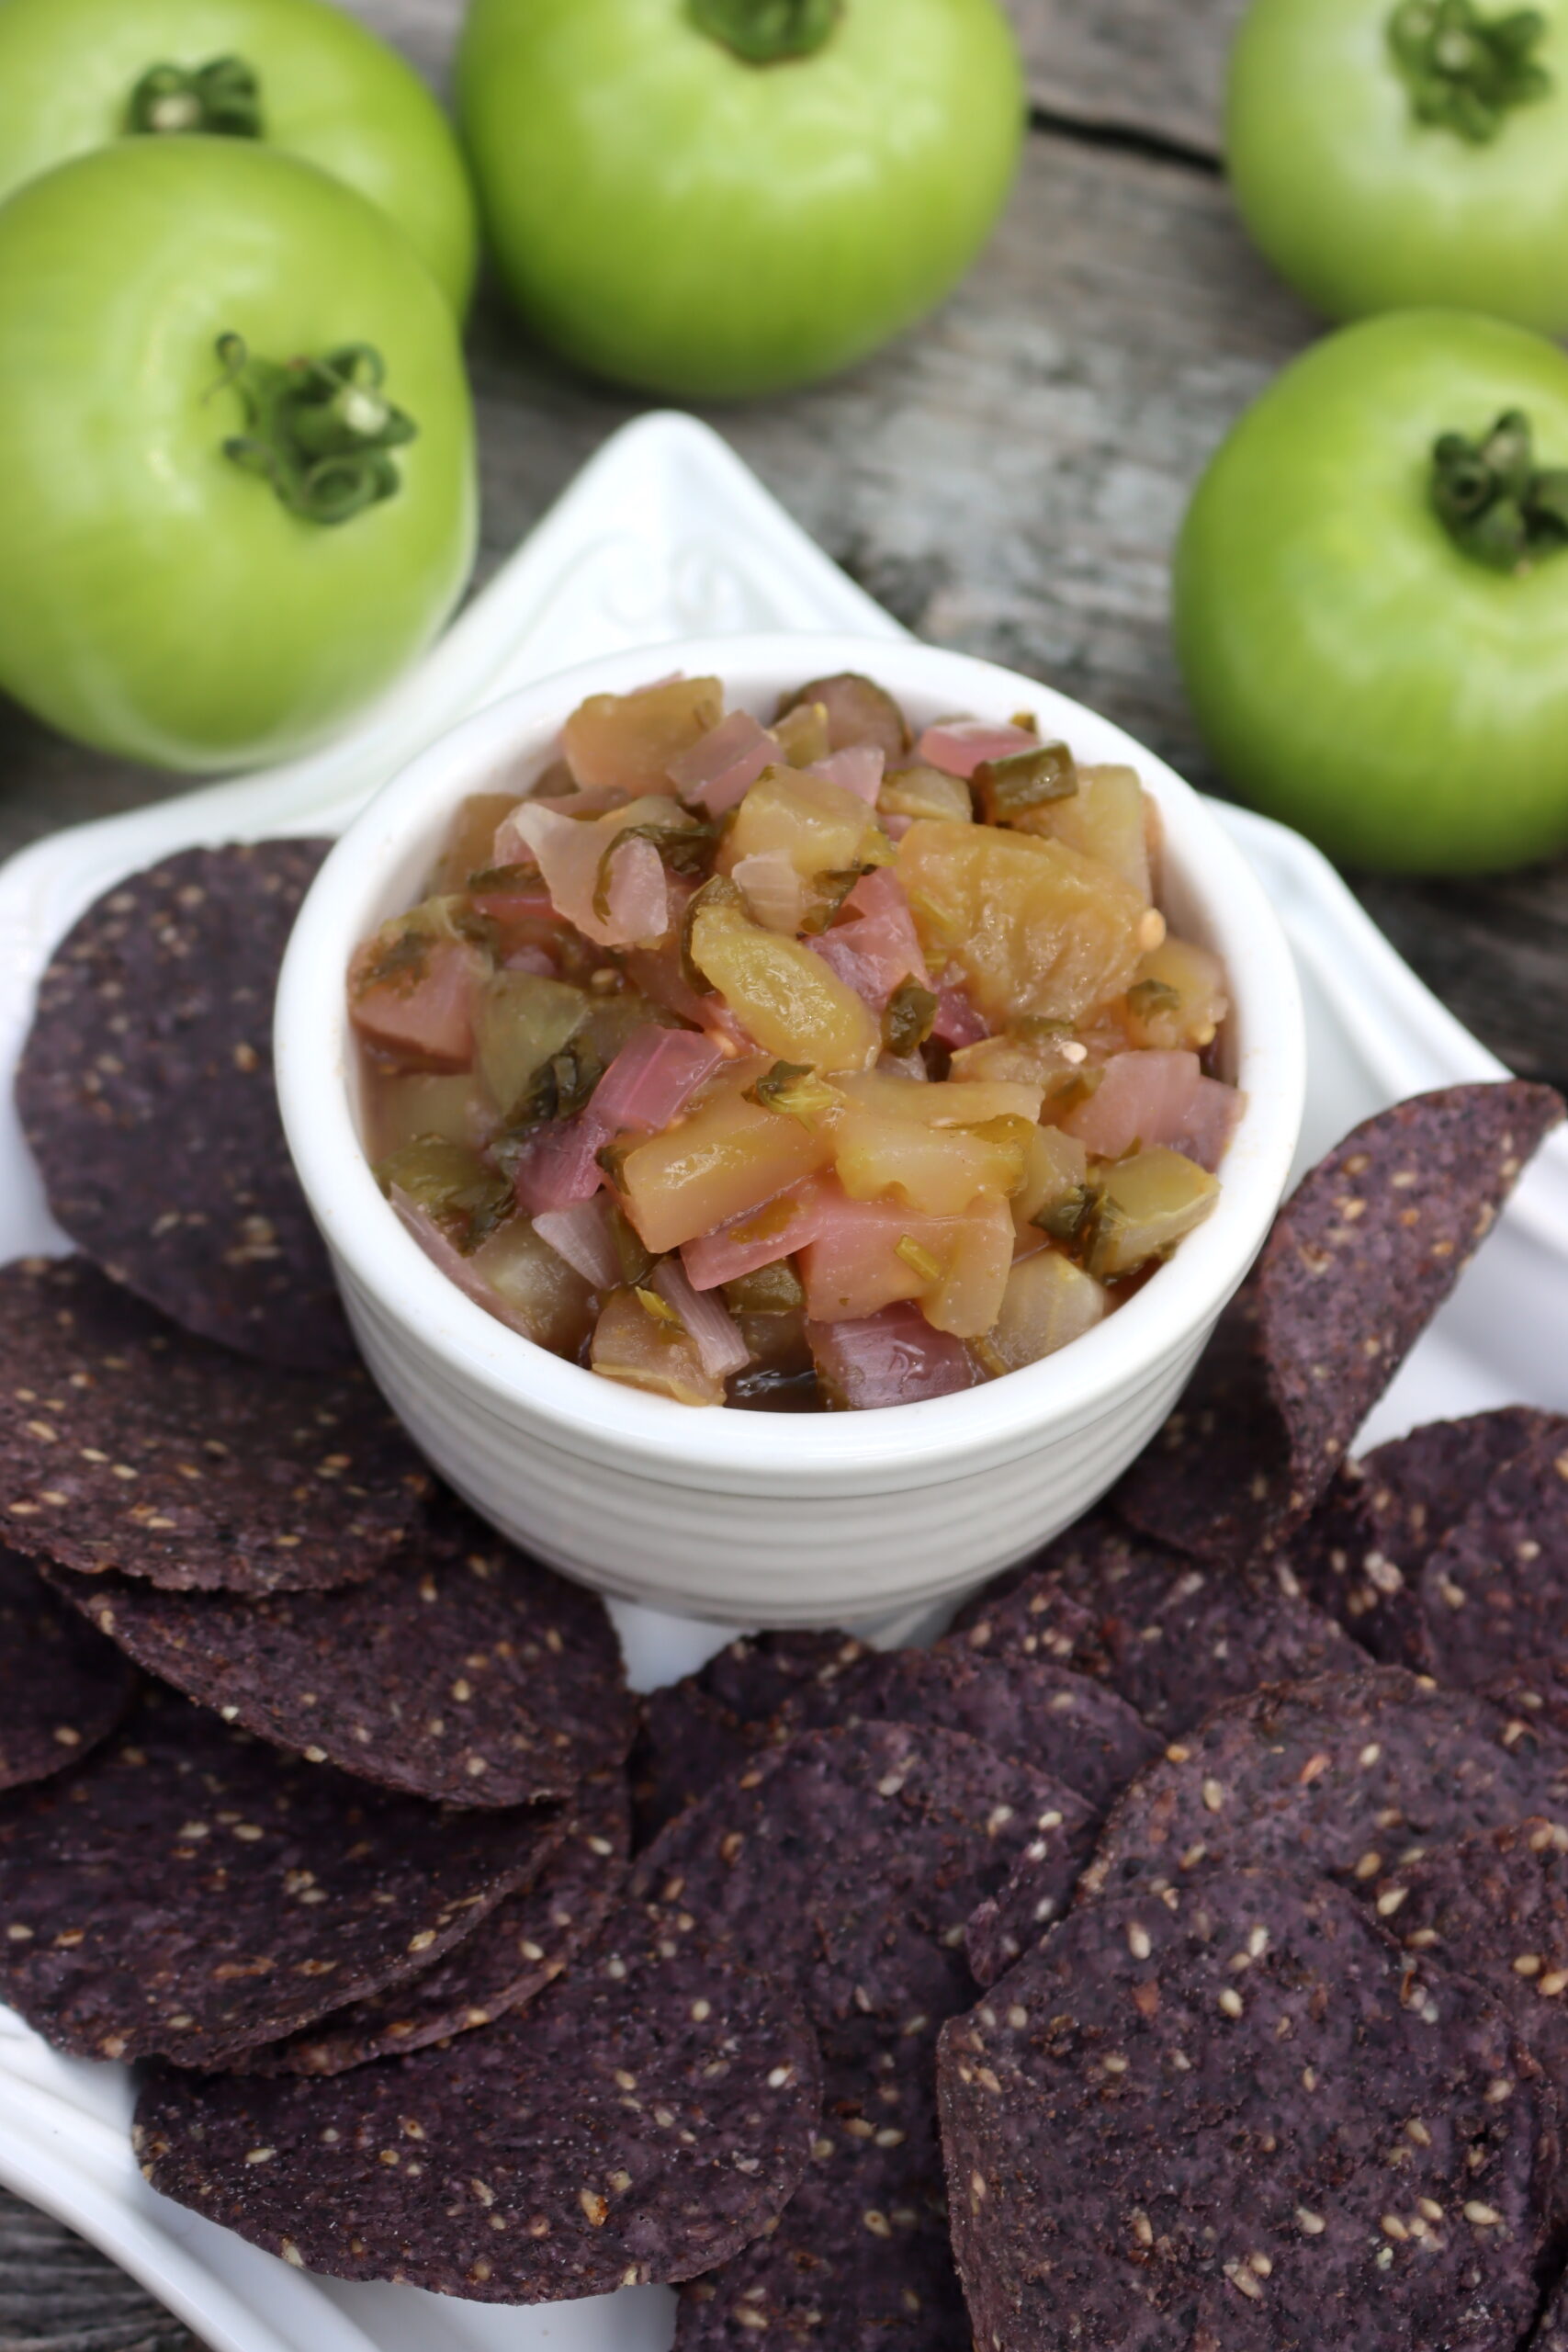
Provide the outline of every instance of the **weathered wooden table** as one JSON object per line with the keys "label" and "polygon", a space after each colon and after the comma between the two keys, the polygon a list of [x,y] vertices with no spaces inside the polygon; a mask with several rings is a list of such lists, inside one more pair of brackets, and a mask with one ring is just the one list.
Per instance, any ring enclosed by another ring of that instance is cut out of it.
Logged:
{"label": "weathered wooden table", "polygon": [[[1216,160],[1224,46],[1243,0],[1010,0],[1028,51],[1036,116],[1016,199],[992,249],[965,288],[929,327],[837,383],[795,398],[713,413],[711,420],[829,550],[904,620],[932,639],[1006,660],[1108,711],[1201,783],[1215,785],[1182,700],[1167,638],[1167,559],[1187,495],[1205,458],[1240,410],[1316,328],[1252,253],[1236,225]],[[1568,865],[1482,884],[1427,885],[1352,876],[1377,920],[1467,1023],[1519,1070],[1567,1079]],[[486,569],[502,559],[633,401],[565,374],[535,351],[498,305],[480,302],[471,349],[483,444]],[[0,2352],[188,2352],[193,2339],[69,2233],[0,2197]],[[0,703],[0,855],[54,827],[131,806],[179,786],[68,746]],[[461,0],[350,0],[439,81],[460,14]]]}

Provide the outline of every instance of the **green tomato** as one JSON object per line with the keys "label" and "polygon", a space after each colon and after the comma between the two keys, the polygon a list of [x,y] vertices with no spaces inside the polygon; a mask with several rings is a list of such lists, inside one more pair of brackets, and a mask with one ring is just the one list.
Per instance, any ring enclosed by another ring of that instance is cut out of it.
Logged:
{"label": "green tomato", "polygon": [[1240,795],[1353,864],[1426,873],[1483,872],[1548,856],[1568,842],[1568,357],[1530,334],[1474,314],[1411,311],[1342,329],[1289,368],[1235,427],[1202,479],[1181,535],[1175,574],[1176,648],[1197,718],[1223,771]]}
{"label": "green tomato", "polygon": [[1016,44],[997,0],[474,0],[458,57],[458,109],[491,238],[510,288],[529,323],[575,362],[609,378],[684,398],[747,397],[801,384],[852,364],[916,321],[953,288],[987,241],[1014,177],[1026,114]]}
{"label": "green tomato", "polygon": [[1227,160],[1235,196],[1251,235],[1280,273],[1314,305],[1335,319],[1430,304],[1489,311],[1553,335],[1568,331],[1568,0],[1536,0],[1529,11],[1495,0],[1255,0],[1233,51],[1227,112]]}
{"label": "green tomato", "polygon": [[457,141],[442,110],[410,66],[353,19],[322,0],[0,0],[0,198],[58,164],[130,133],[210,132],[261,140],[343,180],[393,216],[459,311],[472,289],[477,246],[475,207]]}
{"label": "green tomato", "polygon": [[462,592],[475,545],[473,426],[456,322],[445,297],[387,215],[319,170],[244,141],[127,140],[29,182],[0,211],[0,687],[64,731],[106,750],[178,769],[226,768],[283,758],[325,736],[389,683],[431,640]]}

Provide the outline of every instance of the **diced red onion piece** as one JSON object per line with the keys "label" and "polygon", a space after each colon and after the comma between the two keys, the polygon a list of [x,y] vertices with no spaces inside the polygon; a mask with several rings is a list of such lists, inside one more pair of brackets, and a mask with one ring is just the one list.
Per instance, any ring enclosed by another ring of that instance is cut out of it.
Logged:
{"label": "diced red onion piece", "polygon": [[809,943],[842,980],[879,1013],[901,982],[912,978],[926,986],[927,970],[907,895],[895,876],[885,867],[862,877],[846,899],[840,918],[827,933]]}
{"label": "diced red onion piece", "polygon": [[1096,1092],[1058,1122],[1066,1132],[1077,1136],[1094,1155],[1117,1159],[1138,1144],[1182,1148],[1196,1111],[1202,1080],[1198,1056],[1191,1052],[1145,1050],[1115,1055],[1106,1064]]}
{"label": "diced red onion piece", "polygon": [[589,1112],[608,1137],[629,1130],[649,1135],[668,1126],[726,1057],[709,1038],[695,1032],[668,1029],[651,1025],[636,1034],[613,1061],[592,1098]]}
{"label": "diced red onion piece", "polygon": [[1036,747],[1038,737],[1013,726],[998,726],[977,721],[961,721],[931,727],[923,733],[917,751],[918,761],[968,781],[980,765]]}
{"label": "diced red onion piece", "polygon": [[697,1349],[704,1371],[713,1379],[722,1380],[743,1369],[751,1359],[735,1324],[720,1301],[710,1295],[699,1295],[689,1280],[678,1258],[669,1258],[661,1261],[652,1275],[650,1286],[680,1317]]}
{"label": "diced red onion piece", "polygon": [[447,1239],[427,1212],[398,1186],[392,1186],[389,1198],[400,1221],[443,1275],[476,1305],[514,1330],[531,1337],[519,1316],[508,1306],[502,1295],[476,1272],[472,1263]]}
{"label": "diced red onion piece", "polygon": [[[803,1247],[816,1238],[830,1210],[832,1196],[816,1178],[807,1178],[762,1210],[751,1209],[716,1231],[685,1243],[681,1253],[685,1271],[695,1291],[706,1292],[756,1272]],[[752,1229],[763,1222],[769,1229],[759,1237]],[[789,1209],[788,1220],[773,1215]]]}
{"label": "diced red onion piece", "polygon": [[622,1282],[620,1263],[609,1227],[609,1204],[603,1193],[567,1208],[546,1212],[534,1219],[535,1231],[596,1291],[605,1293]]}
{"label": "diced red onion piece", "polygon": [[882,828],[895,843],[901,842],[916,820],[912,816],[898,812],[884,812],[880,819]]}
{"label": "diced red onion piece", "polygon": [[750,713],[737,709],[694,745],[670,763],[667,773],[683,800],[701,807],[710,816],[718,816],[738,804],[768,766],[779,759],[779,745]]}
{"label": "diced red onion piece", "polygon": [[831,782],[874,808],[878,797],[886,768],[886,756],[879,747],[856,744],[835,752],[815,764],[807,772]]}
{"label": "diced red onion piece", "polygon": [[375,1048],[411,1066],[434,1070],[458,1071],[469,1066],[473,1053],[472,1010],[478,967],[471,950],[457,941],[432,941],[421,973],[411,983],[401,978],[375,984],[359,992],[351,989],[351,1016],[355,1028]]}
{"label": "diced red onion piece", "polygon": [[1210,1173],[1216,1172],[1246,1106],[1246,1098],[1238,1089],[1205,1076],[1201,1079],[1184,1130],[1184,1140],[1176,1147]]}
{"label": "diced red onion piece", "polygon": [[963,1341],[932,1329],[914,1305],[895,1305],[866,1319],[807,1326],[807,1336],[819,1374],[846,1405],[857,1410],[908,1405],[958,1393],[976,1385],[976,1369]]}
{"label": "diced red onion piece", "polygon": [[608,866],[607,921],[594,910],[603,865],[615,828],[562,816],[536,803],[523,802],[502,827],[497,838],[498,852],[509,844],[513,831],[519,850],[537,861],[556,910],[597,945],[625,946],[662,937],[671,926],[669,895],[663,864],[653,842],[635,838],[615,850]]}
{"label": "diced red onion piece", "polygon": [[933,1019],[932,1035],[942,1043],[955,1050],[982,1041],[990,1034],[983,1018],[962,988],[945,985],[938,992],[937,1011]]}
{"label": "diced red onion piece", "polygon": [[592,1199],[604,1179],[596,1154],[612,1139],[591,1108],[572,1120],[550,1123],[540,1129],[525,1148],[515,1170],[514,1187],[519,1205],[532,1217]]}
{"label": "diced red onion piece", "polygon": [[523,971],[547,978],[558,977],[558,961],[546,948],[534,944],[525,943],[508,951],[501,960],[505,969]]}
{"label": "diced red onion piece", "polygon": [[792,934],[798,931],[804,910],[804,893],[801,879],[791,861],[781,852],[768,852],[749,855],[735,862],[729,877],[743,891],[755,919],[767,929]]}

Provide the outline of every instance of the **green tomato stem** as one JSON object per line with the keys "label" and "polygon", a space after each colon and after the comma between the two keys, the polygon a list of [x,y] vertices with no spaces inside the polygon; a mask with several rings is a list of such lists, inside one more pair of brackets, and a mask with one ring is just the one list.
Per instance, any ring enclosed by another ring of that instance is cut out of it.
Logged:
{"label": "green tomato stem", "polygon": [[843,0],[688,0],[690,18],[700,31],[728,48],[742,62],[766,65],[809,56],[825,45],[842,13]]}
{"label": "green tomato stem", "polygon": [[1413,114],[1419,124],[1448,130],[1473,145],[1488,144],[1500,136],[1511,110],[1551,95],[1553,78],[1534,54],[1547,33],[1546,20],[1539,10],[1526,7],[1493,19],[1483,18],[1473,0],[1400,0],[1387,24],[1391,51],[1409,91]]}
{"label": "green tomato stem", "polygon": [[1443,435],[1434,446],[1431,492],[1434,508],[1455,545],[1468,557],[1489,569],[1514,575],[1525,575],[1548,558],[1568,548],[1568,469],[1539,469],[1535,462],[1532,427],[1524,413],[1509,411],[1479,443],[1456,433]]}
{"label": "green tomato stem", "polygon": [[258,75],[243,60],[231,54],[189,70],[171,63],[153,64],[136,85],[129,102],[126,128],[130,134],[174,135],[194,133],[258,139],[265,135]]}
{"label": "green tomato stem", "polygon": [[416,438],[418,426],[385,397],[385,366],[378,352],[369,345],[346,345],[317,358],[300,357],[283,365],[252,355],[241,335],[220,336],[217,349],[225,372],[220,388],[236,390],[244,407],[246,430],[222,443],[223,455],[244,470],[270,482],[277,499],[291,514],[314,524],[334,527],[398,493],[401,479],[390,452]]}

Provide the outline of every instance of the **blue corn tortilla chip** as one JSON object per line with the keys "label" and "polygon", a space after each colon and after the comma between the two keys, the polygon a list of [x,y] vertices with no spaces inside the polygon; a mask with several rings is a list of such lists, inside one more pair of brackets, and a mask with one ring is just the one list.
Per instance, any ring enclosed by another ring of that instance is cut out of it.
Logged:
{"label": "blue corn tortilla chip", "polygon": [[611,1916],[591,1948],[534,2004],[449,2044],[321,2080],[166,2077],[148,2084],[138,2107],[132,2139],[152,2186],[294,2265],[340,2278],[393,2281],[482,2302],[528,2305],[606,2293],[622,2285],[679,2281],[716,2265],[763,2232],[798,2184],[820,2109],[821,2076],[810,2030],[794,1999],[694,1938],[671,1937],[657,1916],[631,1905]]}
{"label": "blue corn tortilla chip", "polygon": [[278,1373],[186,1334],[82,1259],[17,1261],[0,1268],[0,1344],[7,1372],[0,1389],[0,1530],[15,1549],[83,1574],[117,1570],[175,1590],[219,1589],[248,1593],[328,1589],[368,1577],[401,1538],[432,1482],[409,1441],[362,1373],[323,1378]]}
{"label": "blue corn tortilla chip", "polygon": [[146,1668],[238,1724],[284,1747],[385,1785],[442,1802],[497,1807],[569,1796],[585,1774],[623,1763],[634,1726],[618,1641],[602,1600],[516,1550],[445,1491],[425,1507],[408,1539],[369,1582],[330,1593],[273,1593],[254,1600],[214,1593],[170,1593],[136,1579],[50,1573],[58,1589]]}
{"label": "blue corn tortilla chip", "polygon": [[1422,1848],[1537,1816],[1568,1823],[1568,1745],[1551,1730],[1517,1724],[1504,1708],[1472,1693],[1440,1690],[1399,1668],[1369,1667],[1262,1691],[1223,1706],[1140,1777],[1113,1809],[1098,1852],[1083,1881],[1084,1895],[1175,1887],[1209,1870],[1256,1865],[1339,1878],[1364,1891]]}
{"label": "blue corn tortilla chip", "polygon": [[768,1742],[770,1724],[781,1707],[799,1692],[822,1687],[868,1654],[865,1645],[841,1631],[783,1631],[736,1638],[694,1674],[649,1693],[643,1701],[631,1763],[635,1848],[644,1849],[664,1826]]}
{"label": "blue corn tortilla chip", "polygon": [[1422,1662],[1443,1684],[1474,1690],[1512,1678],[1544,1678],[1560,1685],[1568,1681],[1568,1419],[1543,1417],[1543,1425],[1524,1450],[1494,1475],[1483,1494],[1438,1544],[1422,1567],[1416,1597],[1420,1621]]}
{"label": "blue corn tortilla chip", "polygon": [[183,852],[120,883],[89,908],[55,952],[40,983],[34,1021],[17,1072],[17,1104],[56,1220],[82,1251],[175,1321],[205,1337],[290,1369],[331,1371],[355,1360],[328,1258],[298,1183],[283,1135],[273,1079],[272,1021],[277,974],[298,910],[332,843],[323,840],[289,840]]}
{"label": "blue corn tortilla chip", "polygon": [[763,2293],[776,2341],[812,2341],[808,2313],[827,2310],[815,2341],[888,2343],[920,2352],[951,2345],[958,2301],[943,2212],[935,2127],[933,2041],[942,2020],[967,2005],[973,1990],[963,1946],[970,1911],[1003,1883],[1012,1860],[1035,1849],[1063,1905],[1092,1840],[1097,1816],[1062,1784],[956,1730],[880,1720],[796,1736],[763,1751],[668,1826],[636,1868],[634,1887],[704,1933],[722,1936],[749,1964],[767,1965],[798,1984],[822,2046],[829,2098],[801,2211],[788,2211],[772,2238],[685,2299],[677,2345],[707,2347],[732,2342],[748,2294]]}
{"label": "blue corn tortilla chip", "polygon": [[1382,2352],[1441,2346],[1480,2352],[1516,2344],[1537,2310],[1556,2159],[1554,2106],[1503,2010],[1467,1977],[1409,1961],[1341,1888],[1261,1871],[1224,1872],[1165,1902],[1150,1894],[1087,1904],[941,2039],[940,2090],[953,2235],[975,2342],[993,2352],[1054,2352],[1065,2343],[1278,2352],[1286,2346]]}
{"label": "blue corn tortilla chip", "polygon": [[620,1899],[627,1864],[630,1809],[623,1774],[605,1772],[580,1789],[562,1838],[535,1882],[508,1896],[433,1968],[410,1982],[337,2009],[288,2041],[260,2049],[231,2062],[231,2070],[269,2075],[331,2075],[386,2056],[401,2055],[484,2027],[536,1997],[591,1939]]}
{"label": "blue corn tortilla chip", "polygon": [[1162,1753],[1162,1743],[1133,1709],[1102,1684],[1048,1660],[1015,1653],[995,1655],[941,1645],[934,1648],[874,1652],[832,1678],[796,1694],[775,1716],[770,1733],[774,1742],[801,1730],[886,1721],[934,1725],[969,1734],[1004,1757],[1032,1765],[1059,1780],[1093,1810],[1102,1811],[1145,1765]]}
{"label": "blue corn tortilla chip", "polygon": [[1554,1417],[1523,1407],[1507,1407],[1454,1420],[1427,1424],[1348,1464],[1336,1476],[1317,1510],[1288,1544],[1288,1562],[1303,1589],[1378,1661],[1429,1670],[1416,1592],[1425,1561],[1483,1494],[1492,1478],[1553,1422]]}
{"label": "blue corn tortilla chip", "polygon": [[1306,1177],[1280,1213],[1257,1267],[1224,1317],[1175,1415],[1116,1490],[1117,1509],[1143,1532],[1202,1558],[1240,1566],[1278,1546],[1305,1521],[1346,1458],[1350,1442],[1494,1224],[1533,1152],[1564,1116],[1563,1100],[1548,1087],[1515,1081],[1452,1088],[1410,1100],[1360,1125]]}
{"label": "blue corn tortilla chip", "polygon": [[964,2301],[952,2255],[933,2093],[938,2019],[917,2033],[860,2049],[840,2043],[825,2058],[822,2116],[805,2177],[775,2227],[720,2268],[682,2290],[673,2352],[740,2352],[759,2338],[787,2347],[875,2346],[890,2352],[950,2352],[967,2340]]}
{"label": "blue corn tortilla chip", "polygon": [[472,1931],[504,1895],[536,1878],[558,1847],[565,1826],[558,1811],[457,1812],[385,1793],[334,1770],[280,1755],[167,1690],[146,1687],[117,1735],[67,1774],[0,1798],[0,1996],[54,2046],[80,2056],[133,2059],[156,2054],[201,2067],[294,2032],[343,2003],[413,1977]]}
{"label": "blue corn tortilla chip", "polygon": [[[1481,1984],[1508,2017],[1547,2083],[1560,2087],[1568,2078],[1568,2013],[1562,1997],[1568,1987],[1568,1828],[1540,1819],[1428,1849],[1375,1882],[1374,1910],[1380,1920],[1418,1967],[1428,1962],[1461,1972]],[[1560,2172],[1552,2200],[1553,2237],[1560,2253],[1568,2253],[1568,2175]]]}
{"label": "blue corn tortilla chip", "polygon": [[33,1564],[0,1544],[0,1791],[47,1779],[79,1760],[111,1733],[130,1704],[136,1679],[133,1668],[103,1637],[81,1623],[48,1589]]}
{"label": "blue corn tortilla chip", "polygon": [[1247,1574],[1211,1568],[1131,1531],[1103,1509],[1069,1530],[1022,1571],[1013,1571],[964,1607],[947,1643],[977,1657],[1045,1658],[1107,1685],[1165,1740],[1182,1734],[1223,1702],[1259,1687],[1359,1666],[1361,1656],[1334,1621],[1301,1596],[1283,1566]]}

